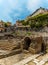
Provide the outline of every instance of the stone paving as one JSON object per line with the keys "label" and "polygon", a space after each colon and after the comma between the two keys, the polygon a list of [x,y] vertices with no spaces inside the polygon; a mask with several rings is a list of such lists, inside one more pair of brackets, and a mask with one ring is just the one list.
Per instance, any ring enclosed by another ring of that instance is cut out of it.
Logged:
{"label": "stone paving", "polygon": [[13,65],[18,62],[22,60],[23,59],[27,58],[28,57],[32,55],[30,53],[24,54],[26,53],[21,53],[19,54],[18,54],[8,57],[0,59],[0,65]]}
{"label": "stone paving", "polygon": [[48,61],[48,57],[45,58],[39,62],[39,60],[35,59],[34,58],[34,63],[36,63],[36,65],[43,65]]}
{"label": "stone paving", "polygon": [[[37,57],[41,55],[34,55],[27,58],[15,64],[15,65],[44,65],[47,61],[48,63],[48,54],[44,56],[43,55],[43,59],[41,61],[36,58]],[[32,64],[28,64],[28,61],[29,63],[32,59]],[[33,63],[34,61],[34,64]],[[48,65],[48,64],[47,63],[47,65]]]}
{"label": "stone paving", "polygon": [[39,56],[41,55],[39,54],[35,54],[37,55],[32,55],[29,57],[13,65],[23,65],[29,62]]}
{"label": "stone paving", "polygon": [[[44,55],[41,54],[43,53],[32,55],[33,54],[28,54],[22,53],[20,54],[14,55],[6,58],[0,59],[0,65],[44,65],[44,64],[47,65],[48,65],[48,63],[45,62],[48,62],[48,53]],[[43,58],[40,60],[37,58],[39,57],[41,56]],[[46,63],[47,64],[45,64],[45,63]]]}
{"label": "stone paving", "polygon": [[[48,63],[48,53],[43,56],[40,56],[43,58],[40,60],[37,58],[36,58],[27,64],[28,65],[48,65],[47,61]],[[30,64],[33,63],[34,62],[34,64]],[[25,65],[26,65],[26,64],[25,63]]]}

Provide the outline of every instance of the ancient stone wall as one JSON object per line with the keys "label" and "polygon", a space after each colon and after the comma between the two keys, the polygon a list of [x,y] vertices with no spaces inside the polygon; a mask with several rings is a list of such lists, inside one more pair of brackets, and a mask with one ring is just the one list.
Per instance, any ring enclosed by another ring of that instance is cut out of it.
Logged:
{"label": "ancient stone wall", "polygon": [[15,38],[9,39],[11,38],[4,40],[0,40],[0,49],[14,51],[12,50],[21,49],[23,52],[23,50],[27,50],[32,53],[36,53],[43,52],[48,48],[48,37],[35,36],[34,37],[32,36],[27,36],[22,39],[21,37],[21,40],[19,36],[19,38]]}
{"label": "ancient stone wall", "polygon": [[9,50],[10,51],[16,48],[16,49],[20,48],[20,43],[18,42],[17,44],[16,40],[10,39],[8,40],[0,40],[0,50]]}
{"label": "ancient stone wall", "polygon": [[22,48],[31,52],[32,53],[34,53],[45,52],[46,48],[46,42],[44,42],[43,37],[36,37],[32,38],[28,37],[25,37],[23,43]]}

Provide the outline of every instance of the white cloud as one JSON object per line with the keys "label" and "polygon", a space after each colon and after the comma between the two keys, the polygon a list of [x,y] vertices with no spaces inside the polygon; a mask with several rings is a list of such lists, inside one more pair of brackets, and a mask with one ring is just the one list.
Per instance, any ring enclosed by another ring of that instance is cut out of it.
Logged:
{"label": "white cloud", "polygon": [[39,7],[41,2],[41,0],[28,0],[27,4],[27,8],[29,11],[33,11]]}

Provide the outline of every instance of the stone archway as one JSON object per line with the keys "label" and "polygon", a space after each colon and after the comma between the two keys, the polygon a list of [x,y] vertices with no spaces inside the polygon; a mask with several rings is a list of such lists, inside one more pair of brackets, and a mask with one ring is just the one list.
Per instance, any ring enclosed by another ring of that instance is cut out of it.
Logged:
{"label": "stone archway", "polygon": [[46,47],[44,43],[42,43],[41,48],[41,52],[45,52],[46,51]]}
{"label": "stone archway", "polygon": [[29,50],[28,49],[31,43],[31,39],[28,37],[27,36],[24,40],[24,44],[23,49]]}

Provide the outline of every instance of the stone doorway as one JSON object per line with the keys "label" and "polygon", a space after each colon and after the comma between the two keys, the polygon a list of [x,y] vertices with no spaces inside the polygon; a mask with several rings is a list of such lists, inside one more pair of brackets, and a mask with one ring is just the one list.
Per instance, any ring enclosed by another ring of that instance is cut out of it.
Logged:
{"label": "stone doorway", "polygon": [[28,37],[27,36],[24,40],[24,44],[23,49],[28,50],[31,43],[31,39]]}
{"label": "stone doorway", "polygon": [[41,48],[41,52],[45,52],[46,51],[46,47],[44,43],[42,43]]}

